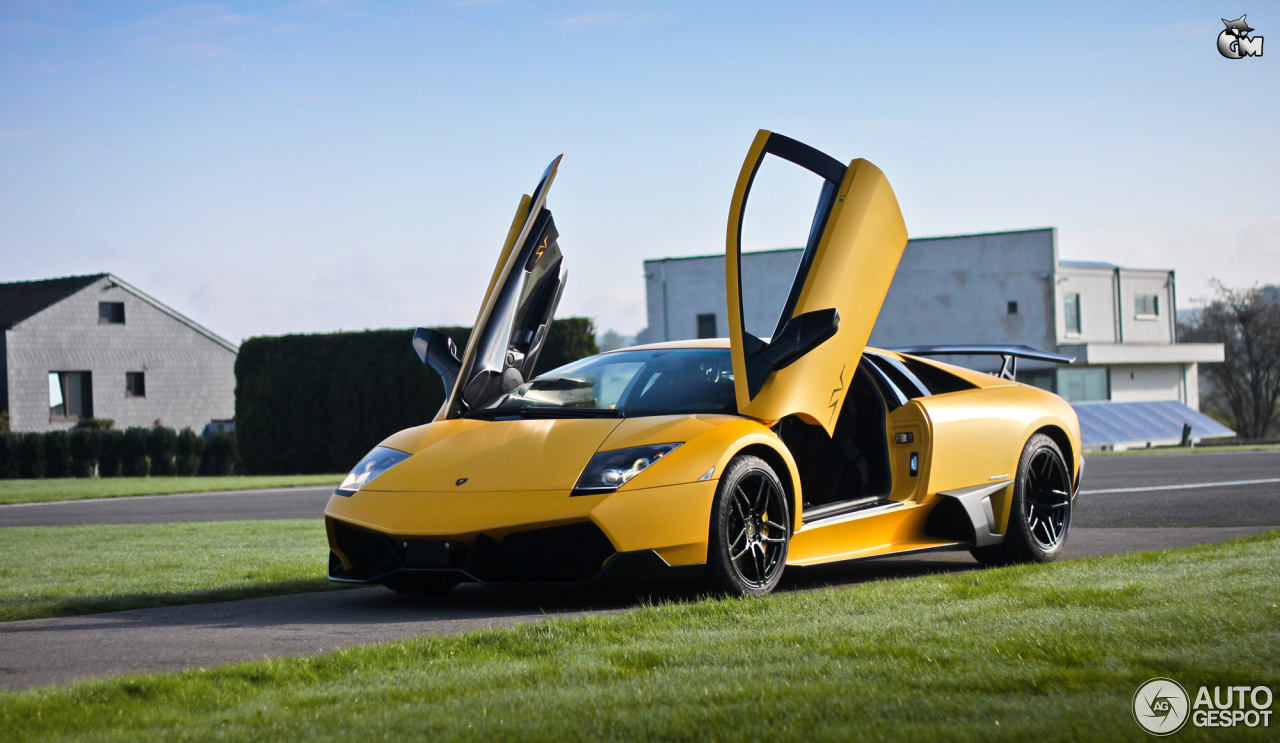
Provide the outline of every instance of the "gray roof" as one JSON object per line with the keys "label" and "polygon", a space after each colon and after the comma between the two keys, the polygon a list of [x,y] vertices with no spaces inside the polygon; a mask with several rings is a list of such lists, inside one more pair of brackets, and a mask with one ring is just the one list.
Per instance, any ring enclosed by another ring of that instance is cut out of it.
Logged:
{"label": "gray roof", "polygon": [[10,329],[15,325],[83,289],[109,274],[95,274],[97,275],[78,276],[32,281],[5,283],[0,284],[0,329]]}

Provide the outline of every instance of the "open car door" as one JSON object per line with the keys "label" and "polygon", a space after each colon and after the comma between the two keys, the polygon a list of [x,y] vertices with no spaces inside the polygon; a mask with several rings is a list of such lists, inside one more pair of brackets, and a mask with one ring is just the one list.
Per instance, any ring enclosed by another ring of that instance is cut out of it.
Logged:
{"label": "open car door", "polygon": [[[831,435],[845,397],[908,238],[897,200],[884,174],[870,162],[859,158],[845,165],[822,152],[784,136],[761,129],[753,141],[737,181],[728,220],[726,262],[726,290],[738,409],[743,415],[770,422],[794,414],[809,423],[821,425]],[[747,332],[744,315],[741,259],[743,218],[754,178],[764,159],[771,154],[821,176],[823,182],[804,253],[772,337],[765,341]]]}
{"label": "open car door", "polygon": [[446,400],[435,420],[453,418],[486,404],[530,379],[567,279],[567,271],[557,241],[558,235],[551,212],[545,208],[546,196],[562,157],[558,156],[546,169],[532,194],[522,196],[464,353],[459,359],[451,341],[438,332],[419,328],[413,344],[424,361],[440,372],[445,384]]}

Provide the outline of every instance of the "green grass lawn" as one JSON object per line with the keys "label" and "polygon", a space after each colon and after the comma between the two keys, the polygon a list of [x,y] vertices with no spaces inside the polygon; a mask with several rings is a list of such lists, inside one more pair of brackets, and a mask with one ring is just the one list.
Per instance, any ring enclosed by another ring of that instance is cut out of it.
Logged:
{"label": "green grass lawn", "polygon": [[327,579],[327,544],[323,521],[313,519],[292,520],[0,528],[0,621],[7,621],[158,606],[197,603],[330,589]]}
{"label": "green grass lawn", "polygon": [[[310,659],[275,659],[218,668],[90,681],[0,696],[0,726],[12,741],[85,740],[105,741],[624,740],[732,741],[917,740],[1148,740],[1131,718],[1130,701],[1140,683],[1157,675],[1178,679],[1194,696],[1199,685],[1280,685],[1280,535],[1187,549],[891,581],[776,595],[763,599],[664,604],[613,615],[354,648]],[[1238,730],[1182,729],[1176,739],[1274,738],[1275,718],[1270,729]]]}
{"label": "green grass lawn", "polygon": [[84,479],[67,478],[16,480],[0,480],[0,505],[7,504],[122,497],[130,496],[305,486],[338,485],[345,475],[322,475],[278,475],[244,476],[119,478]]}

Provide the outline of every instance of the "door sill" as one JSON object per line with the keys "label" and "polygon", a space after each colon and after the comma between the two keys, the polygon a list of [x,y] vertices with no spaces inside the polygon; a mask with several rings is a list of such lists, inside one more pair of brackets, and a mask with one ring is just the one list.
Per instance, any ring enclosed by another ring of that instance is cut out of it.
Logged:
{"label": "door sill", "polygon": [[887,497],[879,497],[874,496],[855,500],[841,502],[805,510],[802,515],[802,523],[809,524],[827,520],[874,508],[888,504],[899,505],[901,502],[889,501]]}

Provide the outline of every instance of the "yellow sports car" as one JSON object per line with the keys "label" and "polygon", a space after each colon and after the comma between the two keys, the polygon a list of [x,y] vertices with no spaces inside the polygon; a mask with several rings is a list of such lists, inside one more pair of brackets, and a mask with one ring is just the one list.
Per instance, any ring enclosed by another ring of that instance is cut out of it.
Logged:
{"label": "yellow sports car", "polygon": [[[713,593],[764,594],[776,587],[784,568],[936,550],[968,550],[983,563],[1053,560],[1068,535],[1082,464],[1078,419],[1069,405],[1052,393],[1013,381],[1018,357],[1069,363],[1073,359],[1021,346],[938,346],[891,350],[865,347],[908,236],[894,192],[879,168],[859,158],[846,165],[796,140],[761,130],[748,151],[729,211],[726,260],[729,338],[661,343],[602,353],[530,379],[567,276],[546,197],[560,160],[551,163],[531,195],[522,197],[467,346],[461,355],[444,335],[420,328],[412,343],[445,382],[446,400],[433,422],[391,435],[361,461],[333,494],[326,509],[331,579],[421,593],[447,590],[464,581],[499,584],[698,580]],[[756,171],[768,156],[788,161],[820,176],[823,183],[807,245],[774,333],[766,340],[744,329],[740,264],[742,219]],[[1000,374],[986,374],[922,358],[948,354],[1003,356]]]}

